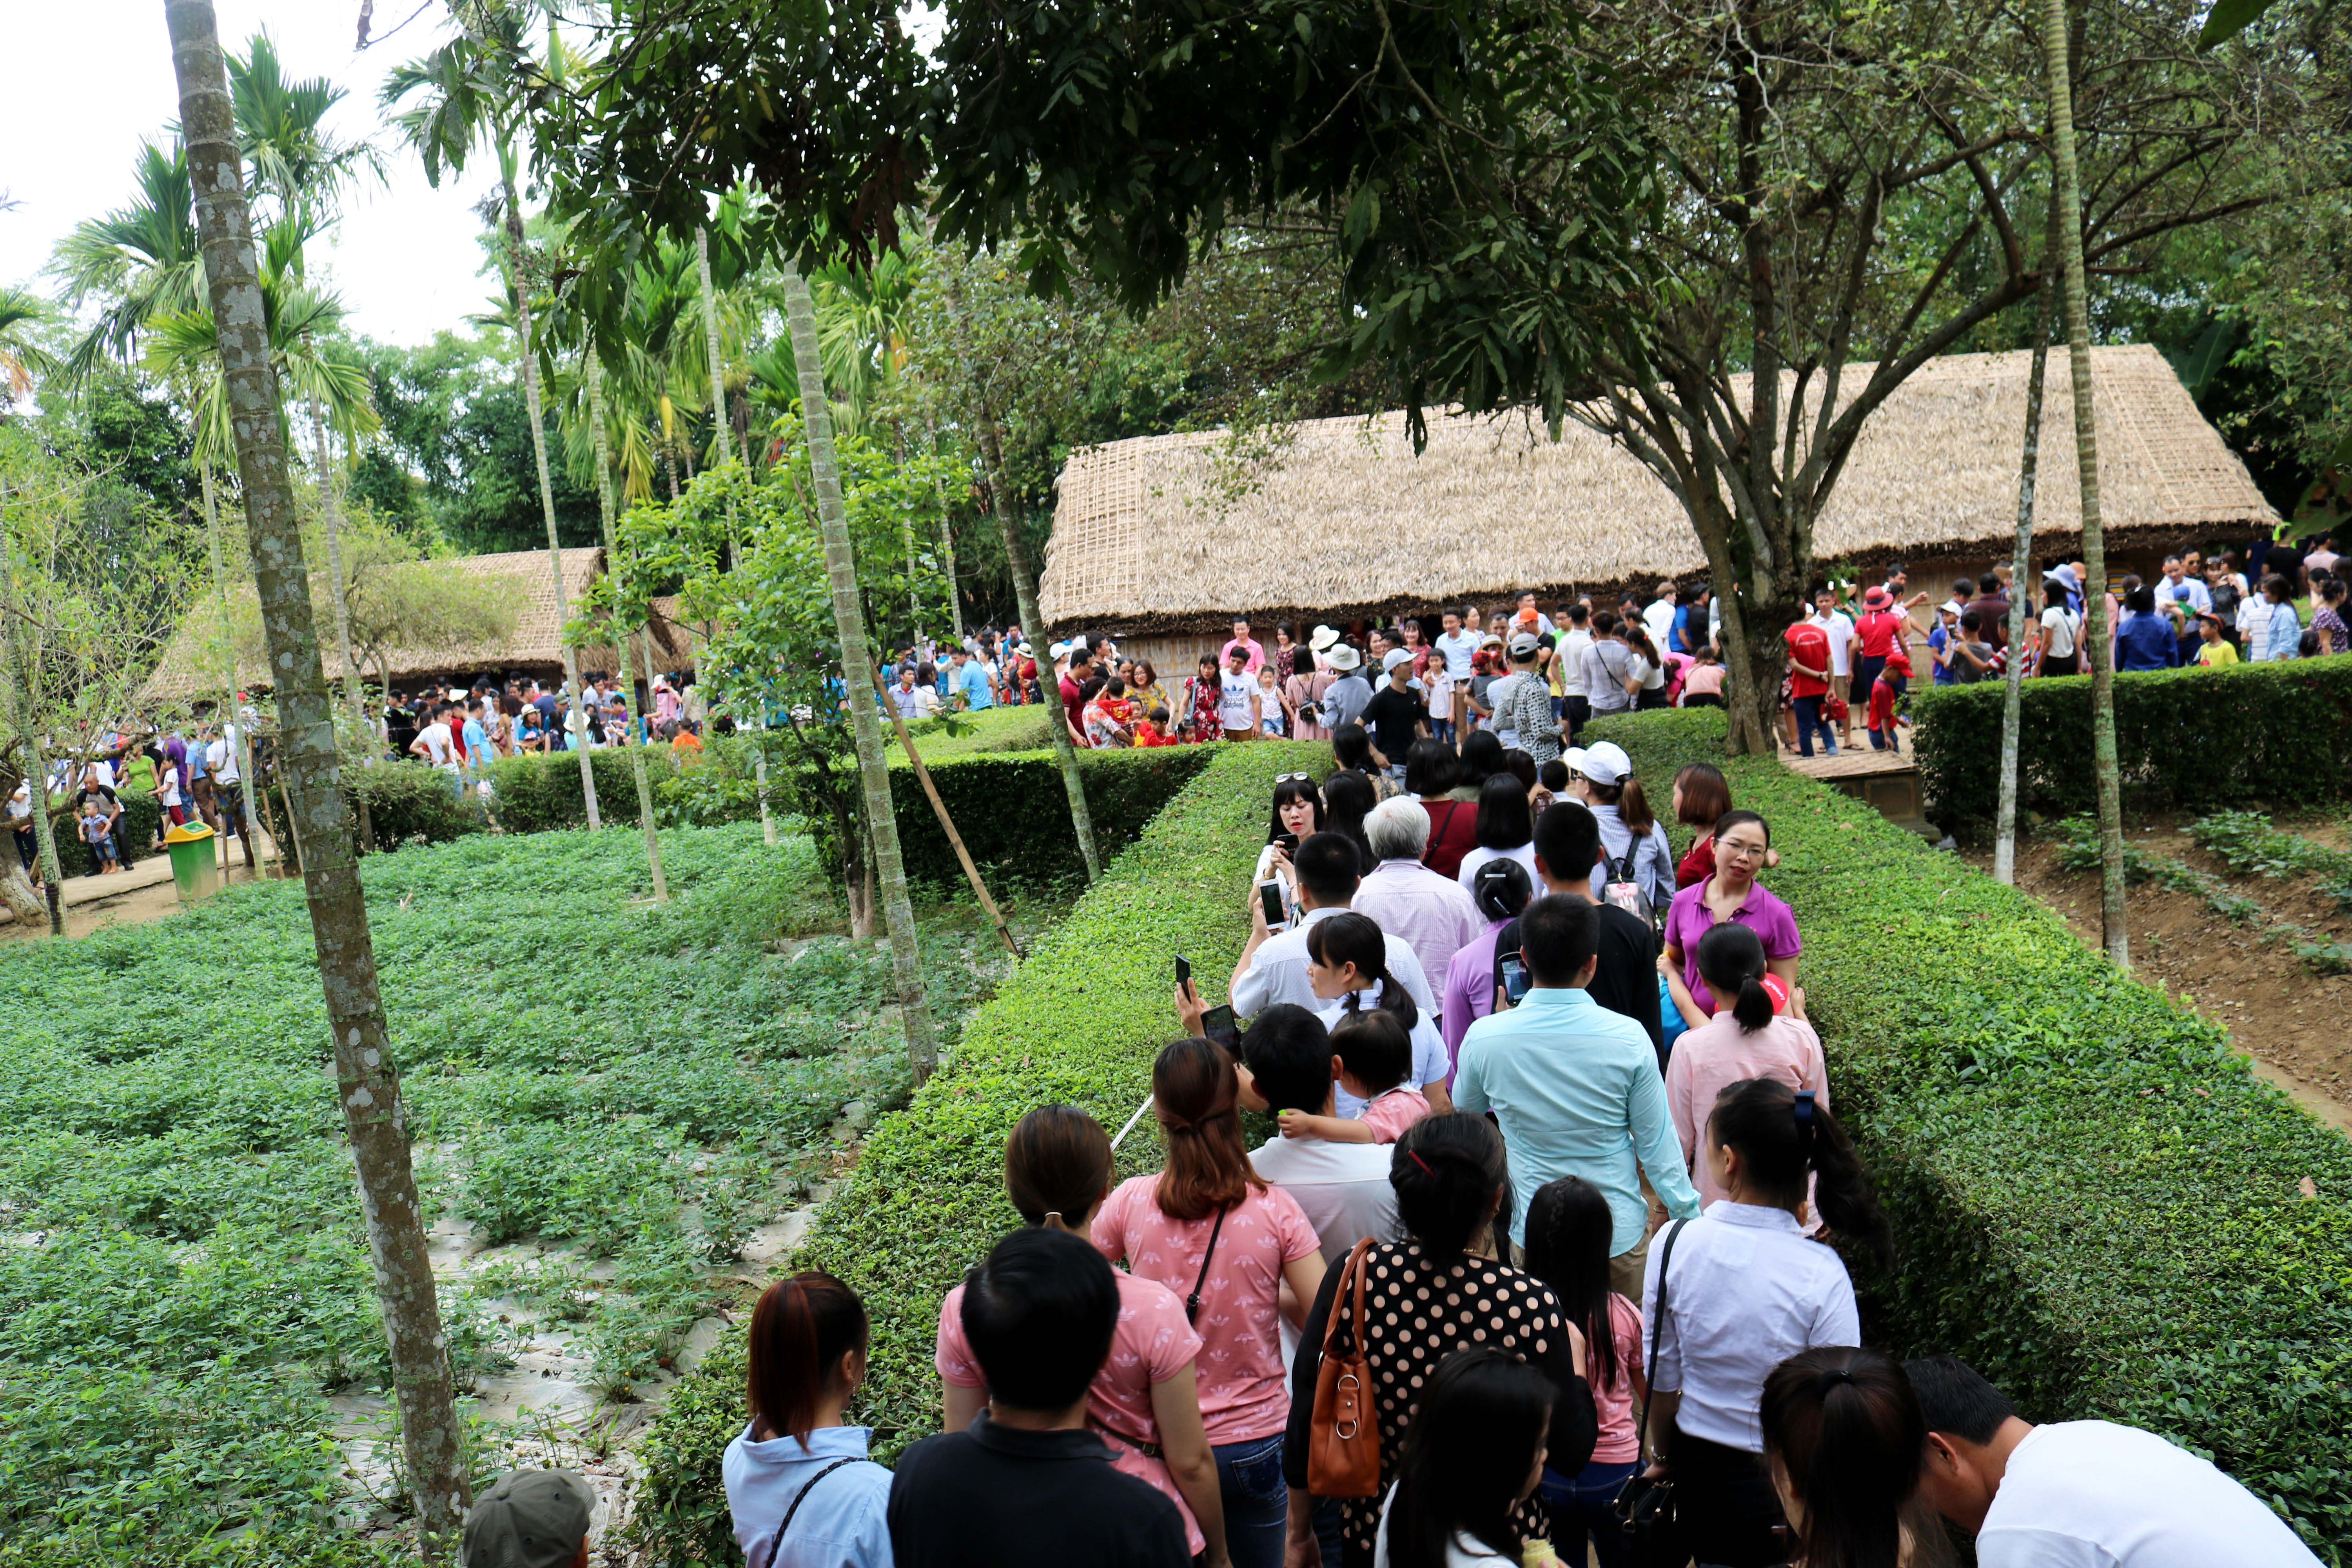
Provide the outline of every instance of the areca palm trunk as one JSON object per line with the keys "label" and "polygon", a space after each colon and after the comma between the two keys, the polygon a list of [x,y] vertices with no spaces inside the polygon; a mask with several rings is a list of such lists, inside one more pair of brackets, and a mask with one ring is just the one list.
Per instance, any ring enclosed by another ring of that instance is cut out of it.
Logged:
{"label": "areca palm trunk", "polygon": [[261,615],[282,721],[289,807],[306,843],[304,882],[332,1043],[338,1097],[353,1154],[377,1295],[384,1320],[405,1460],[428,1560],[453,1549],[469,1497],[446,1347],[419,1203],[346,799],[339,785],[332,709],[320,653],[274,369],[242,180],[242,159],[211,0],[165,0],[208,297],[216,321]]}
{"label": "areca palm trunk", "polygon": [[[313,435],[320,500],[323,540],[326,546],[336,618],[339,650],[344,676],[344,697],[356,734],[365,743],[370,731],[352,646],[349,605],[340,549],[340,500],[331,468],[325,421],[315,392],[308,399]],[[369,804],[364,789],[354,788],[362,851],[373,854],[376,848]],[[373,767],[376,760],[372,743],[363,757],[364,766]]]}
{"label": "areca palm trunk", "polygon": [[[569,615],[553,504],[531,314],[528,301],[528,281],[523,273],[525,245],[518,189],[510,171],[503,174],[505,205],[504,224],[510,254],[507,269],[516,310],[528,416],[530,422],[537,479],[546,531],[558,628],[569,623]],[[593,832],[601,828],[599,806],[593,780],[584,693],[576,650],[563,638],[562,649],[577,732],[578,758],[587,826]]]}
{"label": "areca palm trunk", "polygon": [[[37,862],[43,875],[51,936],[64,935],[61,893],[61,875],[48,800],[48,760],[40,743],[32,710],[31,667],[22,657],[13,614],[0,629],[0,717],[18,737],[24,754]],[[14,600],[13,545],[0,534],[0,606]],[[5,477],[0,477],[0,500],[6,494]]]}
{"label": "areca palm trunk", "polygon": [[[710,378],[714,435],[723,453],[725,416],[724,378],[713,281],[709,265],[707,228],[698,226],[696,232],[698,271],[701,313],[705,331],[707,361]],[[778,839],[770,805],[766,752],[762,746],[755,750],[754,765],[756,792],[765,846],[773,847]],[[730,509],[730,570],[740,563],[741,544]],[[753,730],[765,731],[767,715],[764,697]],[[747,451],[745,467],[748,479],[751,468]]]}
{"label": "areca palm trunk", "polygon": [[2119,967],[2129,968],[2129,943],[2125,904],[2126,879],[2120,805],[2119,764],[2115,725],[2112,659],[2105,607],[2106,582],[2082,232],[2081,198],[2072,106],[2066,0],[2043,0],[2042,41],[2050,100],[2052,148],[2063,270],[2063,310],[2069,353],[2081,500],[2084,584],[2084,630],[2092,662],[2091,724],[2097,818],[2101,846],[2103,938],[2106,953]]}
{"label": "areca palm trunk", "polygon": [[2046,366],[2056,294],[2052,281],[2045,279],[2042,290],[2028,385],[2026,420],[2021,454],[2017,530],[2008,636],[2010,653],[2006,674],[1994,871],[1997,881],[2014,884],[2016,809],[2018,797],[2021,716],[2022,647],[2026,621],[2026,595],[2032,579],[2032,534],[2040,435],[2044,398]]}
{"label": "areca palm trunk", "polygon": [[[601,363],[592,342],[587,352],[587,390],[597,468],[599,510],[603,541],[609,563],[615,556],[610,452],[602,393]],[[643,745],[630,747],[633,773],[656,903],[667,903],[668,896]],[[614,621],[616,656],[623,667],[624,700],[635,709],[635,696],[626,674],[628,633],[616,614]],[[653,681],[648,630],[641,644],[648,694]]]}
{"label": "areca palm trunk", "polygon": [[843,671],[871,840],[890,942],[910,1065],[918,1085],[928,1079],[937,1063],[937,1041],[920,982],[918,938],[893,808],[878,710],[868,695],[873,672],[824,386],[813,301],[805,279],[789,256],[782,264],[789,330],[793,348],[835,624],[843,650]]}
{"label": "areca palm trunk", "polygon": [[234,726],[245,805],[242,836],[248,869],[259,873],[253,837],[256,816],[253,805],[261,787],[253,772],[249,727],[241,721],[236,700],[236,658],[229,597],[211,463],[199,464],[206,514],[209,552],[220,614],[220,632],[224,651],[224,724]]}

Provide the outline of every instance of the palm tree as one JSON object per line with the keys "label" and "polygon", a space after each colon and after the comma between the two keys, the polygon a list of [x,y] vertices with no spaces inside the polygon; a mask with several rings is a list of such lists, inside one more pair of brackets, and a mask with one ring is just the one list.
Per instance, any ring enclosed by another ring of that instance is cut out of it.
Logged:
{"label": "palm tree", "polygon": [[[547,58],[535,60],[524,47],[524,18],[518,8],[500,0],[487,0],[469,14],[469,31],[430,55],[394,69],[381,95],[387,110],[415,100],[397,114],[396,124],[423,158],[429,183],[437,187],[444,165],[460,172],[478,143],[498,157],[501,177],[500,195],[486,205],[485,216],[502,222],[507,244],[500,267],[517,324],[518,352],[530,426],[559,624],[569,620],[546,445],[540,377],[530,300],[532,288],[518,182],[518,136],[532,94],[560,81],[572,63],[550,20]],[[574,648],[562,648],[578,736],[580,771],[587,824],[593,832],[602,826],[589,754],[584,692]]]}
{"label": "palm tree", "polygon": [[369,175],[381,182],[386,173],[381,153],[369,141],[343,142],[326,129],[326,115],[347,93],[327,77],[288,79],[273,42],[265,31],[252,37],[246,56],[227,58],[234,111],[254,194],[273,202],[280,219],[299,207],[331,205],[346,187]]}
{"label": "palm tree", "polygon": [[138,336],[153,319],[195,310],[203,300],[204,279],[194,216],[193,194],[185,152],[175,144],[169,151],[150,142],[143,144],[134,168],[135,195],[127,205],[77,225],[57,247],[48,269],[60,281],[63,305],[76,311],[93,298],[107,301],[67,354],[60,369],[69,387],[83,384],[103,357],[127,357]]}
{"label": "palm tree", "polygon": [[34,338],[34,331],[55,319],[56,312],[46,300],[28,289],[13,286],[0,286],[0,411],[30,392],[35,375],[50,374],[57,363]]}
{"label": "palm tree", "polygon": [[411,1159],[348,808],[337,783],[334,733],[283,437],[276,362],[242,185],[241,154],[210,0],[166,0],[198,231],[207,257],[205,299],[219,326],[225,402],[231,411],[261,610],[287,744],[284,759],[289,811],[299,820],[308,903],[331,1028],[338,1092],[352,1149],[399,1409],[405,1468],[417,1503],[428,1560],[454,1546],[469,1495],[445,1336]]}
{"label": "palm tree", "polygon": [[2115,723],[2112,661],[2105,609],[2105,571],[2082,234],[2082,210],[2073,114],[2066,0],[2043,0],[2042,35],[2051,115],[2052,156],[2055,175],[2058,236],[2063,269],[2063,313],[2068,342],[2081,498],[2083,561],[2086,571],[2084,630],[2093,670],[2091,714],[2094,767],[2102,865],[2102,922],[2105,951],[2117,966],[2129,968],[2129,946],[2125,903],[2126,878],[2120,807],[2119,766]]}

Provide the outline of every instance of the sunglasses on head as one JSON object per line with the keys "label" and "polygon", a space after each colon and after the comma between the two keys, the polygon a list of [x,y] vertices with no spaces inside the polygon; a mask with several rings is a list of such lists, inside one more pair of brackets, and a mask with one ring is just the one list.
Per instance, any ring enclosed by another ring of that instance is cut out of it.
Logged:
{"label": "sunglasses on head", "polygon": [[1311,774],[1302,772],[1279,773],[1275,781],[1278,784],[1290,782],[1311,782]]}

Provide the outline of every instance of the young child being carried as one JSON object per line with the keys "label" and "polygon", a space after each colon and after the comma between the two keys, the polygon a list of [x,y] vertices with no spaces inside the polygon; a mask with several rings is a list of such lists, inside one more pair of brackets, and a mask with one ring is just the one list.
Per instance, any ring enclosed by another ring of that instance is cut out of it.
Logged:
{"label": "young child being carried", "polygon": [[80,821],[81,833],[100,874],[120,870],[111,833],[111,823],[106,812],[93,800],[87,805]]}
{"label": "young child being carried", "polygon": [[1364,1102],[1360,1119],[1316,1115],[1292,1109],[1280,1110],[1278,1121],[1283,1137],[1314,1137],[1332,1142],[1393,1143],[1406,1129],[1431,1113],[1430,1102],[1422,1090],[1407,1082],[1412,1065],[1412,1047],[1407,1030],[1394,1015],[1383,1009],[1370,1008],[1350,1014],[1331,1029],[1334,1078],[1343,1090]]}

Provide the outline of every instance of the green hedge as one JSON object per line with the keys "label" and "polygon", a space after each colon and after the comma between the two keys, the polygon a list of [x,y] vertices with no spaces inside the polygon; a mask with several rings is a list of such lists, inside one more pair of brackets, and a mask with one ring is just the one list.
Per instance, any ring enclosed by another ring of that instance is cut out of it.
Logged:
{"label": "green hedge", "polygon": [[[2221,1028],[2112,967],[2040,905],[1769,758],[1725,763],[1737,804],[1763,812],[1783,858],[1769,884],[1794,907],[1805,940],[1801,981],[1827,1046],[1840,1114],[1850,1117],[1895,1223],[1903,1260],[1895,1279],[1862,1272],[1867,1337],[1894,1349],[1961,1353],[2010,1392],[2032,1418],[2105,1417],[2151,1428],[2207,1454],[2281,1510],[2330,1563],[2352,1556],[2352,1146],[2252,1074]],[[1604,732],[1626,747],[1660,797],[1675,766],[1720,744],[1720,715],[1659,714],[1612,721]],[[2221,691],[2260,704],[2282,689],[2263,674]],[[2325,688],[2343,679],[2334,661],[2303,669]],[[2219,716],[2230,704],[2207,700],[2189,717]]]}
{"label": "green hedge", "polygon": [[[2114,680],[2118,758],[2127,805],[2135,809],[2203,810],[2252,805],[2297,805],[2345,795],[2352,767],[2352,655],[2319,659],[2122,674]],[[1916,689],[1914,742],[1933,820],[1966,840],[1989,837],[1996,817],[2004,687],[1988,683]],[[2020,808],[2036,817],[2057,817],[2094,808],[2089,719],[2090,676],[2025,681],[2020,738]]]}
{"label": "green hedge", "polygon": [[[420,761],[383,761],[370,768],[345,761],[339,771],[355,836],[358,832],[360,799],[365,798],[379,853],[414,845],[441,843],[488,830],[489,826],[473,796],[458,798],[449,773]],[[289,819],[282,785],[268,789],[268,809],[282,833]]]}
{"label": "green hedge", "polygon": [[[876,1427],[876,1447],[886,1458],[937,1427],[940,1399],[931,1358],[940,1301],[967,1266],[1017,1219],[1002,1194],[1002,1143],[1021,1114],[1042,1102],[1083,1104],[1115,1129],[1148,1092],[1150,1061],[1176,1029],[1170,1004],[1174,953],[1192,956],[1204,994],[1222,997],[1222,977],[1247,935],[1243,900],[1261,845],[1274,777],[1284,771],[1328,771],[1328,747],[1308,742],[1167,749],[1201,758],[1198,773],[968,1025],[960,1050],[904,1110],[877,1123],[856,1166],[822,1212],[794,1266],[829,1269],[858,1289],[874,1321],[869,1379],[854,1418]],[[719,1472],[722,1449],[742,1425],[743,1337],[731,1331],[702,1367],[679,1384],[636,1454],[646,1470],[632,1529],[656,1563],[729,1563],[736,1556]],[[1140,1124],[1121,1151],[1122,1173],[1155,1169],[1161,1158],[1155,1129]]]}
{"label": "green hedge", "polygon": [[[1083,869],[1057,760],[1052,751],[956,750],[955,743],[1018,739],[1028,731],[984,711],[972,735],[916,739],[935,784],[982,875],[1040,882],[1076,875]],[[1222,747],[1173,747],[1081,753],[1080,762],[1099,849],[1107,858],[1135,840],[1156,814],[1204,768]],[[709,742],[709,760],[681,771],[665,746],[647,749],[648,771],[666,816],[707,826],[757,817],[756,796],[727,783],[748,773],[748,742],[722,737]],[[531,832],[585,826],[576,755],[567,752],[518,756],[494,763],[490,774],[499,822],[509,831]],[[893,800],[908,875],[941,886],[961,885],[961,869],[911,768],[893,747]],[[633,775],[625,751],[593,752],[592,764],[604,819],[634,823],[636,805]],[[693,793],[687,788],[698,780],[719,781],[719,787]]]}
{"label": "green hedge", "polygon": [[[926,721],[910,726],[917,746],[927,763],[957,756],[1002,752],[1050,750],[1052,743],[1050,725],[1055,708],[1033,704],[1011,708],[993,708],[975,713],[959,713],[949,719]],[[892,730],[885,730],[889,736],[888,752],[894,761],[904,756]],[[950,723],[966,731],[960,735],[949,733]]]}

